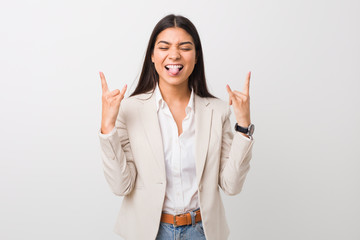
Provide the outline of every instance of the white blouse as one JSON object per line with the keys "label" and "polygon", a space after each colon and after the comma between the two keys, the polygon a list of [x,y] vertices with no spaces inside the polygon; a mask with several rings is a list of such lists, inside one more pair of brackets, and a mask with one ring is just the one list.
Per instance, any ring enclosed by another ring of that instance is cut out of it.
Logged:
{"label": "white blouse", "polygon": [[192,91],[188,104],[185,110],[186,116],[182,123],[183,132],[178,137],[178,128],[167,104],[162,97],[159,87],[157,84],[155,91],[158,118],[162,135],[166,174],[167,185],[166,186],[166,194],[163,208],[163,212],[175,215],[183,213],[195,209],[199,207],[196,179],[195,150],[195,129],[194,106],[194,92]]}

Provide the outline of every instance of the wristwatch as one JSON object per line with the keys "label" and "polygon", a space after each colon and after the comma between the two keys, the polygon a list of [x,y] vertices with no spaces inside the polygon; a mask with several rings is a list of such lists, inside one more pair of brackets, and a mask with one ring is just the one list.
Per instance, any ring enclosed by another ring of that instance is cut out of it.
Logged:
{"label": "wristwatch", "polygon": [[239,126],[237,122],[235,125],[235,130],[239,132],[247,134],[248,136],[252,136],[254,132],[255,126],[254,124],[251,124],[246,128]]}

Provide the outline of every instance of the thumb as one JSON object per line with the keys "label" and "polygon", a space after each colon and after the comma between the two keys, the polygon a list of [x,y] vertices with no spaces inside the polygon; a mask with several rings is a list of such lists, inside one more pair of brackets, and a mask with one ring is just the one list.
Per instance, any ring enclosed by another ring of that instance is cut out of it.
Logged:
{"label": "thumb", "polygon": [[232,91],[229,85],[227,83],[226,87],[227,91],[229,94],[229,96],[232,92]]}
{"label": "thumb", "polygon": [[232,99],[234,94],[233,93],[229,85],[227,83],[226,88],[229,95],[229,105],[232,105]]}

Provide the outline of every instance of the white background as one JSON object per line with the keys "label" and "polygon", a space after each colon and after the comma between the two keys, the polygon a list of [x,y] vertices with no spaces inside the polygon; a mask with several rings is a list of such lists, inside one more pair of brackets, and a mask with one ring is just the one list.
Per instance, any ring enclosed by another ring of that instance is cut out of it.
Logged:
{"label": "white background", "polygon": [[266,0],[228,1],[57,1],[18,1],[0,1],[0,104],[1,110],[0,143],[0,239],[88,239],[121,239],[112,232],[122,199],[112,194],[103,176],[98,135],[101,118],[101,86],[98,71],[104,72],[111,90],[122,87],[126,82],[129,86],[127,95],[134,90],[140,72],[145,51],[152,29],[161,18],[170,13],[181,14],[189,18],[198,29],[203,46],[207,79],[211,92],[227,101],[226,83],[234,89],[242,90],[247,71],[252,71],[250,88],[252,120],[256,127],[251,167],[242,192],[235,197],[223,196],[232,240],[302,240],[307,239],[360,240],[360,126],[360,95],[360,1]]}

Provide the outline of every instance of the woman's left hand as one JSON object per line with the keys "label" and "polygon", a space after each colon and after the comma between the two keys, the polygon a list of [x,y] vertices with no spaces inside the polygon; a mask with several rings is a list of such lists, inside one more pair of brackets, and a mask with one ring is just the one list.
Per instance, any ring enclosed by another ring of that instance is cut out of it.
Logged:
{"label": "woman's left hand", "polygon": [[248,72],[244,87],[242,92],[236,90],[232,91],[228,84],[226,87],[229,95],[229,105],[232,105],[235,113],[236,120],[239,126],[246,128],[250,125],[251,121],[250,120],[250,105],[249,88],[251,72]]}

